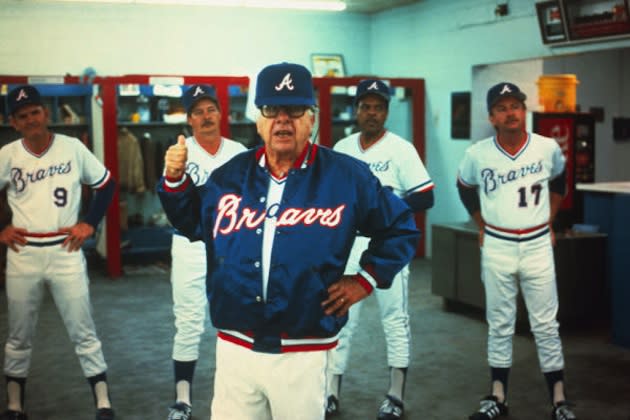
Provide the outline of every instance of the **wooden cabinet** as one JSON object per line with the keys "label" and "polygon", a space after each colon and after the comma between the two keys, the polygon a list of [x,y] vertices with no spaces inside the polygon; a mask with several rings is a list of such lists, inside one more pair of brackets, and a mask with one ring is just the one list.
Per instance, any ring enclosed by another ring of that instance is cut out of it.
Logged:
{"label": "wooden cabinet", "polygon": [[[574,236],[558,235],[554,252],[559,300],[560,304],[558,318],[561,322],[595,321],[609,318],[610,293],[605,270],[607,234],[578,234]],[[437,225],[432,225],[432,293],[444,297],[447,303],[451,302],[462,303],[475,308],[485,309],[485,296],[481,276],[480,253],[477,228],[470,224]],[[517,319],[521,323],[528,320],[522,298],[519,293]]]}
{"label": "wooden cabinet", "polygon": [[630,37],[630,15],[628,0],[555,0],[536,3],[537,13],[542,39],[545,44],[556,45],[565,45],[580,42],[604,41],[622,37]]}

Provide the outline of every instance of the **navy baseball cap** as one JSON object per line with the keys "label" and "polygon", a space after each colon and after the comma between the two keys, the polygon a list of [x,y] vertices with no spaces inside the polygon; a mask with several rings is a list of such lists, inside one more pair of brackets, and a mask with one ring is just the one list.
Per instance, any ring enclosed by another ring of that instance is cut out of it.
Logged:
{"label": "navy baseball cap", "polygon": [[383,81],[375,79],[366,79],[359,82],[356,93],[355,98],[355,106],[359,102],[362,97],[369,94],[374,94],[379,96],[389,103],[390,99],[390,93],[389,88]]}
{"label": "navy baseball cap", "polygon": [[269,65],[261,70],[257,77],[256,88],[255,105],[259,108],[266,105],[296,105],[315,106],[316,102],[314,97],[312,77],[310,71],[305,67],[298,64],[284,62],[277,64]]}
{"label": "navy baseball cap", "polygon": [[33,85],[22,85],[24,86],[19,86],[10,91],[8,95],[8,110],[10,115],[12,115],[20,108],[27,105],[43,105],[43,103],[39,92]]}
{"label": "navy baseball cap", "polygon": [[182,96],[182,100],[185,110],[189,116],[193,107],[199,100],[204,99],[210,99],[219,109],[219,104],[215,94],[215,90],[211,86],[202,84],[195,84],[186,90]]}
{"label": "navy baseball cap", "polygon": [[513,97],[517,99],[523,103],[526,99],[526,95],[514,84],[507,82],[502,82],[495,85],[488,90],[487,97],[487,104],[488,112],[490,112],[492,108],[497,102],[503,98],[508,97]]}

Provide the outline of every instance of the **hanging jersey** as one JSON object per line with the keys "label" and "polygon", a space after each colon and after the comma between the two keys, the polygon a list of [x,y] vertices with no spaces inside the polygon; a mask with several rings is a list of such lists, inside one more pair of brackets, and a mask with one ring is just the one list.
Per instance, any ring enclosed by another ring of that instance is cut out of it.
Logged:
{"label": "hanging jersey", "polygon": [[549,223],[550,218],[549,181],[560,175],[565,168],[565,159],[556,141],[530,132],[526,142],[514,155],[510,154],[499,145],[494,136],[477,142],[468,148],[459,168],[458,179],[465,186],[478,188],[482,215],[486,223],[493,226],[510,229],[526,229]]}
{"label": "hanging jersey", "polygon": [[83,183],[94,189],[98,189],[107,183],[111,176],[110,172],[87,148],[79,139],[60,134],[54,134],[47,149],[36,155],[26,147],[23,139],[16,140],[0,149],[0,189],[7,187],[7,199],[13,213],[12,224],[17,227],[25,228],[31,233],[45,233],[56,232],[59,228],[72,226],[77,224]]}

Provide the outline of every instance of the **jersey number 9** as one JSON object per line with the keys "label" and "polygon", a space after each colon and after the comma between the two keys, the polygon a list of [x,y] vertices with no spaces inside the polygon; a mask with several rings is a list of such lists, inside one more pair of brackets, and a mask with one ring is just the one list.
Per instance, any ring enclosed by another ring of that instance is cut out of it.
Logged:
{"label": "jersey number 9", "polygon": [[54,198],[54,204],[58,207],[64,207],[67,203],[67,191],[65,188],[59,187],[54,190],[53,194]]}

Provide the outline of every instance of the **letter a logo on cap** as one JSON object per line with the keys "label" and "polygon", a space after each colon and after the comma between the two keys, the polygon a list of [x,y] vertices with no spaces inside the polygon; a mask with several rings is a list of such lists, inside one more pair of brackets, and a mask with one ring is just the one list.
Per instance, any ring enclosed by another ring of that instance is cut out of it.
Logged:
{"label": "letter a logo on cap", "polygon": [[19,92],[18,96],[16,98],[16,102],[18,102],[24,99],[28,99],[28,96],[24,89],[21,89]]}
{"label": "letter a logo on cap", "polygon": [[291,78],[291,74],[287,73],[282,80],[280,84],[276,85],[275,88],[276,91],[280,91],[284,88],[286,87],[290,91],[294,90],[293,81]]}
{"label": "letter a logo on cap", "polygon": [[504,85],[500,93],[500,95],[502,95],[506,93],[512,93],[509,86],[507,85],[508,84]]}
{"label": "letter a logo on cap", "polygon": [[377,90],[378,92],[379,88],[379,87],[376,81],[374,81],[371,85],[367,87],[367,90]]}
{"label": "letter a logo on cap", "polygon": [[199,95],[205,94],[206,93],[202,88],[201,86],[197,86],[193,94],[193,97],[195,97]]}

